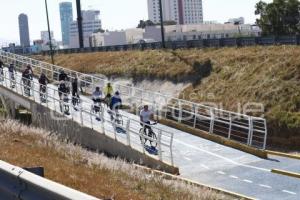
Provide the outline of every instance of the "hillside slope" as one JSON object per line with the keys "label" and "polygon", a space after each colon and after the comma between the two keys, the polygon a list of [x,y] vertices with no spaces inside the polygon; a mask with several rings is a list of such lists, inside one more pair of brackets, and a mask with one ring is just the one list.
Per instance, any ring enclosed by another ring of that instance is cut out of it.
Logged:
{"label": "hillside slope", "polygon": [[137,168],[133,165],[119,159],[109,158],[102,154],[94,153],[77,146],[64,142],[52,133],[43,130],[25,126],[15,121],[8,120],[5,121],[0,119],[0,159],[15,165],[22,167],[26,167],[41,166],[45,168],[45,176],[46,178],[102,199],[129,200],[127,199],[142,200],[149,200],[172,199],[179,200],[183,199],[192,200],[200,199],[209,200],[223,199],[227,200],[232,199],[232,197],[209,190],[211,189],[197,187],[175,180],[169,180],[161,176],[146,172],[142,169]]}
{"label": "hillside slope", "polygon": [[[267,47],[259,46],[257,47],[235,48],[178,50],[154,51],[105,52],[82,54],[56,55],[56,65],[59,65],[88,73],[102,73],[108,76],[129,77],[139,80],[146,79],[172,80],[174,82],[191,82],[191,86],[182,91],[181,98],[188,99],[197,102],[213,102],[222,108],[234,111],[243,111],[238,107],[242,107],[248,102],[262,103],[264,106],[265,116],[268,120],[269,138],[268,144],[272,146],[281,145],[299,149],[300,147],[300,47],[296,46],[275,46]],[[49,57],[37,56],[39,60],[49,61]],[[247,113],[261,116],[262,113]]]}

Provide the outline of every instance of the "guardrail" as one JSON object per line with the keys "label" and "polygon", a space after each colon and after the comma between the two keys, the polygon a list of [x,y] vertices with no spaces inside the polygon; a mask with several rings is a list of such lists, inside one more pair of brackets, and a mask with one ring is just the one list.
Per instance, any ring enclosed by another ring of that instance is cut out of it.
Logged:
{"label": "guardrail", "polygon": [[[216,134],[257,148],[264,149],[266,148],[267,131],[266,119],[232,112],[180,99],[167,95],[158,92],[148,91],[138,88],[118,83],[114,83],[113,86],[122,94],[124,101],[133,107],[138,107],[148,103],[156,113],[161,117],[174,120],[198,129],[206,131],[212,134]],[[52,80],[58,80],[59,70],[63,70],[72,78],[77,77],[84,93],[91,93],[96,86],[103,88],[108,81],[107,79],[91,75],[85,74],[61,67],[22,56],[2,51],[0,51],[0,59],[7,64],[12,63],[20,70],[29,65],[33,67],[37,76],[43,72]]]}
{"label": "guardrail", "polygon": [[[201,39],[197,40],[177,41],[166,41],[166,49],[194,48],[222,47],[231,47],[235,46],[240,47],[246,46],[261,45],[300,45],[300,37],[296,35],[294,36],[274,36],[252,37],[223,38]],[[152,43],[142,43],[123,45],[106,46],[98,47],[75,48],[69,49],[65,49],[55,50],[54,53],[58,54],[81,53],[95,52],[116,51],[139,50],[144,50],[159,49],[163,48],[161,42],[154,42]],[[42,54],[45,55],[47,54],[50,55],[50,51],[43,51]]]}
{"label": "guardrail", "polygon": [[75,190],[67,187],[31,173],[21,168],[12,165],[0,160],[0,199],[11,200],[31,200],[36,199],[51,200],[55,199],[56,200],[101,200],[94,197]]}
{"label": "guardrail", "polygon": [[[11,80],[11,76],[8,71],[4,71],[0,79],[1,80],[0,84],[11,90],[44,106],[62,114],[68,118],[79,123],[83,126],[89,127],[113,138],[117,141],[125,144],[143,153],[170,164],[174,167],[172,144],[173,146],[173,133],[161,129],[154,126],[151,127],[157,138],[145,135],[142,131],[141,121],[130,118],[130,116],[120,112],[117,113],[122,122],[123,123],[119,123],[115,120],[111,120],[111,115],[116,120],[116,113],[106,114],[107,109],[103,106],[100,113],[95,113],[93,110],[94,104],[92,100],[88,100],[83,98],[77,99],[80,104],[75,107],[71,102],[72,97],[68,94],[60,93],[68,99],[66,102],[63,98],[59,98],[59,91],[49,86],[46,87],[46,92],[44,93],[40,91],[40,85],[37,81],[24,78],[18,73],[14,74],[15,81]],[[156,152],[149,152],[150,144],[144,144],[145,139],[152,143],[155,143]],[[70,112],[70,116],[65,113],[67,108]],[[43,95],[46,101],[42,102],[42,97]],[[100,122],[96,119],[100,119]]]}

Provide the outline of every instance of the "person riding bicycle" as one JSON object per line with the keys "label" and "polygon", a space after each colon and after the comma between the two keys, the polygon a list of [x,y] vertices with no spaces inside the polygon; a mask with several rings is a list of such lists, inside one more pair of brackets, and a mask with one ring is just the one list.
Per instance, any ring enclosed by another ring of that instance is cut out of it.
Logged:
{"label": "person riding bicycle", "polygon": [[49,82],[49,80],[44,73],[41,73],[39,80],[40,87],[39,89],[40,93],[40,97],[43,97],[42,100],[43,102],[47,100],[45,98],[44,100],[44,96],[46,92],[47,85]]}
{"label": "person riding bicycle", "polygon": [[69,81],[69,77],[68,76],[64,71],[65,70],[61,70],[59,76],[59,82],[64,81]]}
{"label": "person riding bicycle", "polygon": [[121,108],[122,104],[122,99],[121,101],[120,93],[117,91],[116,91],[114,96],[111,98],[110,104],[110,108],[113,112],[113,110],[117,110]]}
{"label": "person riding bicycle", "polygon": [[8,68],[9,76],[10,83],[10,87],[13,88],[15,87],[15,75],[14,77],[15,72],[15,68],[13,63],[11,63]]}
{"label": "person riding bicycle", "polygon": [[151,126],[150,127],[151,122],[149,121],[154,120],[154,114],[151,110],[150,112],[148,105],[144,105],[143,109],[140,112],[140,116],[141,126],[144,127],[145,127],[145,131],[148,130],[148,133],[152,133],[153,132]]}
{"label": "person riding bicycle", "polygon": [[[104,101],[102,97],[102,90],[101,92],[100,87],[96,87],[94,92],[92,94],[92,98],[94,105],[93,104],[92,108],[95,113],[100,113],[101,105],[102,101],[103,103]],[[99,116],[98,117],[97,115],[96,120],[100,121],[101,120]]]}
{"label": "person riding bicycle", "polygon": [[30,96],[30,92],[31,82],[33,79],[33,73],[32,69],[30,65],[29,64],[23,72],[22,75],[23,85],[24,83],[25,92],[28,93],[26,94]]}
{"label": "person riding bicycle", "polygon": [[68,100],[68,95],[70,91],[68,85],[67,87],[67,82],[62,80],[63,81],[60,81],[58,89],[59,97],[61,101],[61,111],[63,111],[64,109],[65,114],[69,115],[69,106],[66,104],[64,103],[68,103],[69,99]]}
{"label": "person riding bicycle", "polygon": [[92,95],[92,99],[94,103],[94,110],[95,112],[99,112],[100,108],[100,104],[103,102],[102,95],[102,90],[101,92],[100,87],[96,87],[95,90]]}
{"label": "person riding bicycle", "polygon": [[3,66],[4,68],[4,62],[3,64],[2,60],[0,60],[0,73],[1,81],[5,80],[4,79],[3,75],[4,76]]}
{"label": "person riding bicycle", "polygon": [[111,113],[110,111],[111,115],[111,120],[117,119],[119,115],[118,110],[121,108],[122,104],[122,100],[120,96],[120,93],[117,91],[116,91],[114,96],[111,99],[109,107],[110,107]]}
{"label": "person riding bicycle", "polygon": [[106,87],[104,88],[105,100],[108,107],[110,104],[111,98],[113,94],[113,86],[112,88],[111,83],[107,83]]}
{"label": "person riding bicycle", "polygon": [[78,80],[76,76],[72,82],[72,102],[73,106],[75,106],[79,104],[79,97],[78,84]]}
{"label": "person riding bicycle", "polygon": [[62,81],[64,80],[60,81],[58,88],[58,91],[60,100],[63,100],[62,96],[68,94],[69,92],[69,87],[68,89],[66,81]]}

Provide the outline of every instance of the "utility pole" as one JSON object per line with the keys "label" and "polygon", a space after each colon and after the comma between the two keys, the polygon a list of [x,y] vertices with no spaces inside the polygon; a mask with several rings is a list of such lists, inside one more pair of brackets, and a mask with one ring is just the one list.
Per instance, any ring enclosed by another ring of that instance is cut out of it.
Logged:
{"label": "utility pole", "polygon": [[50,50],[51,60],[53,65],[55,64],[54,61],[54,56],[53,51],[52,40],[49,21],[48,11],[47,0],[45,0],[45,6],[46,10],[47,22],[48,29],[49,41]]}
{"label": "utility pole", "polygon": [[79,40],[79,44],[80,48],[84,48],[83,37],[82,22],[81,4],[80,0],[76,0],[77,12],[77,16],[78,30]]}
{"label": "utility pole", "polygon": [[162,0],[159,0],[160,12],[160,16],[161,30],[162,44],[162,48],[166,48],[165,43],[165,35],[164,30],[163,17],[163,13]]}

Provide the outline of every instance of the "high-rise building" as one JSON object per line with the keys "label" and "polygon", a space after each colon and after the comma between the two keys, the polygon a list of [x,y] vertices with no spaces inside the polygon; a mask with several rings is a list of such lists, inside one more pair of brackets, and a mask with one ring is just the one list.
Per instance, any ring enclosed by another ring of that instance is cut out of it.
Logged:
{"label": "high-rise building", "polygon": [[[203,23],[203,13],[202,0],[162,0],[162,4],[164,21],[174,21],[178,24],[198,24]],[[159,0],[148,0],[148,15],[149,19],[155,23],[160,23],[160,11]]]}
{"label": "high-rise building", "polygon": [[[98,10],[88,10],[84,11],[83,9],[82,13],[82,17],[83,19],[82,23],[83,31],[84,47],[89,47],[90,45],[89,37],[97,30],[101,29],[102,27],[101,21],[100,18],[100,11]],[[78,25],[77,21],[73,21],[70,26],[70,48],[79,48],[79,42],[78,29]]]}
{"label": "high-rise building", "polygon": [[63,2],[59,4],[60,10],[61,27],[62,37],[62,41],[65,46],[69,45],[70,41],[70,24],[72,23],[73,19],[73,14],[72,3],[70,2]]}
{"label": "high-rise building", "polygon": [[[47,43],[50,41],[49,36],[49,32],[47,31],[41,31],[41,39],[45,45]],[[50,33],[52,41],[54,40],[54,34],[52,30]]]}
{"label": "high-rise building", "polygon": [[20,41],[21,46],[25,47],[29,47],[30,46],[29,29],[28,23],[28,19],[27,15],[22,13],[22,14],[19,15],[18,19],[19,23],[19,27]]}

